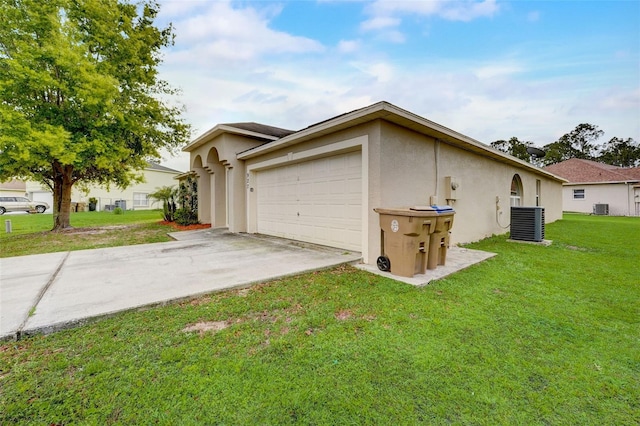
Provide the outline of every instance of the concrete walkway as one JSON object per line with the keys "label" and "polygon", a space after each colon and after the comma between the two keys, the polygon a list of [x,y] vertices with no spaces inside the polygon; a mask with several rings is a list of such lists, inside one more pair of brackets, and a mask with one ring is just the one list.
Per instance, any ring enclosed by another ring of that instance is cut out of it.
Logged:
{"label": "concrete walkway", "polygon": [[17,338],[24,334],[47,333],[79,324],[89,319],[146,306],[159,305],[173,301],[191,298],[221,290],[242,287],[283,277],[360,261],[360,253],[275,238],[233,234],[223,230],[205,230],[171,234],[181,241],[27,256],[0,259],[0,339]]}
{"label": "concrete walkway", "polygon": [[360,265],[360,253],[271,237],[242,234],[233,234],[223,229],[175,232],[170,235],[179,241],[172,242],[46,254],[0,259],[0,340],[38,333],[47,333],[77,325],[92,319],[142,307],[158,305],[191,298],[221,290],[244,287],[257,283],[350,263],[364,270],[414,285],[423,285],[489,258],[495,254],[451,247],[447,256],[447,265],[411,278],[403,278],[379,271],[375,265]]}

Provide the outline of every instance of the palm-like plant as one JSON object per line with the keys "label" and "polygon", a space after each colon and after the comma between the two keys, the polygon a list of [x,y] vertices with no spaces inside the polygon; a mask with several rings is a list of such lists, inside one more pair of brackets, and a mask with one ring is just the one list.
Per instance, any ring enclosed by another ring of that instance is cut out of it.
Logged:
{"label": "palm-like plant", "polygon": [[174,187],[168,186],[164,186],[159,188],[153,193],[149,194],[149,197],[163,202],[163,216],[165,221],[172,222],[175,220],[174,218],[176,210],[175,196],[177,191]]}

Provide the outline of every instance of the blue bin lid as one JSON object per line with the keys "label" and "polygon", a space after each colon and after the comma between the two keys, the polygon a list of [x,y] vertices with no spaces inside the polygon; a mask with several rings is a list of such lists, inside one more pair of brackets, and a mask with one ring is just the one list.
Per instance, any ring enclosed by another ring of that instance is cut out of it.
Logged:
{"label": "blue bin lid", "polygon": [[442,206],[433,205],[431,206],[436,212],[441,213],[450,212],[454,212],[454,209],[450,206],[446,205]]}

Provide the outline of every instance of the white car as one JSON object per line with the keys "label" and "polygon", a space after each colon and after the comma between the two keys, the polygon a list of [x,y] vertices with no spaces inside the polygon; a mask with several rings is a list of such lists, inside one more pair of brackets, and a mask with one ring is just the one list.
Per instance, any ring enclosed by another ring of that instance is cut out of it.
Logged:
{"label": "white car", "polygon": [[2,196],[0,199],[0,216],[6,212],[21,211],[43,213],[50,207],[47,203],[40,201],[32,201],[25,197],[12,197]]}

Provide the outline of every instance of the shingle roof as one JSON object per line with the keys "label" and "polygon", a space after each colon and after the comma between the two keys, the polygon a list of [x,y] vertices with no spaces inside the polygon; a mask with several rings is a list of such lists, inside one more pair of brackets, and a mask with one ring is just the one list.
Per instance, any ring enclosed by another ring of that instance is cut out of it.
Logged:
{"label": "shingle roof", "polygon": [[147,169],[161,171],[177,173],[181,173],[180,171],[163,166],[159,164],[148,161],[147,160],[147,165],[148,163]]}
{"label": "shingle roof", "polygon": [[640,168],[623,168],[593,161],[573,158],[556,164],[544,167],[544,170],[564,178],[570,182],[575,182],[585,183],[594,182],[616,182],[640,180]]}
{"label": "shingle roof", "polygon": [[281,138],[289,135],[295,133],[295,131],[262,124],[253,122],[243,122],[241,123],[223,123],[227,126],[262,134],[276,137]]}

